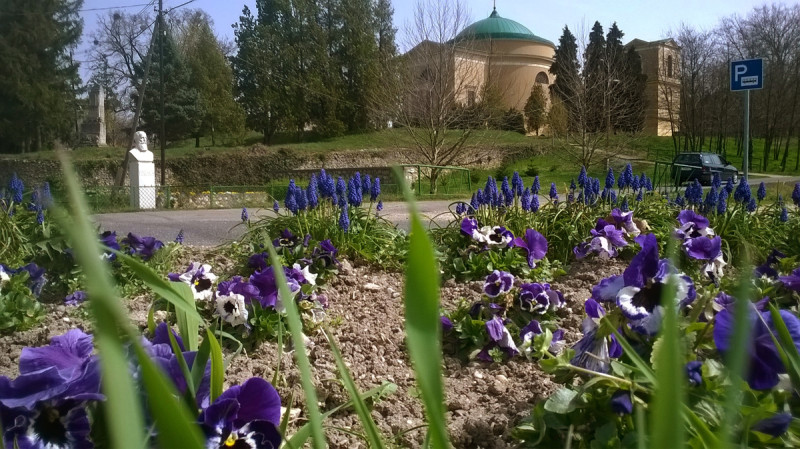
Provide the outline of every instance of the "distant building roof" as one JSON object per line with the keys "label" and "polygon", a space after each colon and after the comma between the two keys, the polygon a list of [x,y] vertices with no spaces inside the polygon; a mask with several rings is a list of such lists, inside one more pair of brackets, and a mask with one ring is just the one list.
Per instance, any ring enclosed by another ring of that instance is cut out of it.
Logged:
{"label": "distant building roof", "polygon": [[464,40],[481,40],[492,39],[525,40],[540,43],[555,48],[555,45],[550,41],[535,35],[525,26],[513,20],[500,17],[495,7],[488,18],[478,21],[464,28],[455,38],[456,42]]}

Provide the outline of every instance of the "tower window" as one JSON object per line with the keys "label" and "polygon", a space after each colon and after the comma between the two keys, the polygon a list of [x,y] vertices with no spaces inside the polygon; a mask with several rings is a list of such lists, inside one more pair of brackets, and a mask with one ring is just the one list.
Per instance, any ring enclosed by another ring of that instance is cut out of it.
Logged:
{"label": "tower window", "polygon": [[541,71],[543,72],[540,72],[536,75],[535,82],[539,84],[549,84],[549,80],[545,72]]}
{"label": "tower window", "polygon": [[674,77],[673,76],[673,60],[672,55],[668,55],[667,60],[667,76],[670,78]]}

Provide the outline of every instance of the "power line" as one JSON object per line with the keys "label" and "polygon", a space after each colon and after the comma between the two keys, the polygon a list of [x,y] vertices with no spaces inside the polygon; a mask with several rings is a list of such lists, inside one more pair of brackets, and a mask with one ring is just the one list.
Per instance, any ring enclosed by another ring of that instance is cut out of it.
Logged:
{"label": "power line", "polygon": [[108,7],[93,8],[83,9],[79,10],[79,12],[102,11],[106,10],[121,9],[138,7],[143,6],[149,6],[154,2],[149,2],[151,3],[147,3],[128,5],[124,5]]}

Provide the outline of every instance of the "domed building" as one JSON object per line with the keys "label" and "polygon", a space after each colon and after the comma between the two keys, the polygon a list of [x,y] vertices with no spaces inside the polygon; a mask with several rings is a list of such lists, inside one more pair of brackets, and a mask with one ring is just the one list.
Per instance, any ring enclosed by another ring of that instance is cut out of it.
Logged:
{"label": "domed building", "polygon": [[[489,17],[471,24],[458,33],[454,39],[443,43],[425,40],[406,53],[409,63],[415,89],[410,98],[405,99],[405,108],[430,107],[432,99],[453,104],[432,105],[441,110],[457,105],[469,107],[483,100],[482,96],[490,93],[507,109],[523,110],[535,84],[541,84],[548,99],[550,95],[549,87],[555,80],[549,70],[554,61],[556,47],[554,43],[533,33],[529,28],[513,20],[501,17],[495,7]],[[670,135],[677,130],[677,108],[680,102],[675,93],[679,88],[677,69],[680,50],[672,39],[650,42],[635,39],[625,47],[633,47],[642,58],[642,68],[648,79],[645,92],[648,102],[643,133],[651,135]],[[669,106],[665,107],[663,96],[669,91]],[[435,92],[443,89],[448,95]]]}
{"label": "domed building", "polygon": [[478,72],[483,74],[480,84],[466,90],[466,102],[469,103],[471,97],[476,96],[485,81],[489,80],[505,107],[522,110],[535,83],[542,84],[546,91],[551,82],[551,76],[548,71],[554,60],[555,46],[552,42],[536,35],[525,26],[513,20],[501,17],[495,7],[489,17],[471,24],[459,33],[454,40],[459,47],[456,57],[462,59],[465,63],[462,67],[466,73]]}

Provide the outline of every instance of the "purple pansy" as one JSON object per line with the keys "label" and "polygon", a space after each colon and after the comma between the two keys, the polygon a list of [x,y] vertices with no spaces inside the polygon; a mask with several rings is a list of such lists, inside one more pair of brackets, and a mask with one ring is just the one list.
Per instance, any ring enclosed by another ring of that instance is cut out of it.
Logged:
{"label": "purple pansy", "polygon": [[702,384],[702,368],[703,362],[695,360],[687,363],[685,367],[688,379],[690,385],[694,386],[698,386]]}
{"label": "purple pansy", "polygon": [[[121,249],[119,244],[117,241],[117,237],[115,231],[106,231],[99,235],[101,245],[117,251]],[[101,258],[112,261],[116,259],[116,254],[112,251],[107,251],[102,254]]]}
{"label": "purple pansy", "polygon": [[790,275],[784,276],[779,276],[778,278],[781,283],[787,288],[796,292],[800,292],[800,268],[796,268]]}
{"label": "purple pansy", "polygon": [[72,306],[76,306],[84,302],[87,298],[87,294],[83,291],[75,291],[65,297],[64,301],[65,305]]}
{"label": "purple pansy", "polygon": [[259,297],[260,293],[258,288],[240,276],[235,276],[227,281],[220,282],[217,288],[217,296],[229,296],[235,294],[242,295],[248,304],[253,299]]}
{"label": "purple pansy", "polygon": [[773,279],[777,279],[779,275],[777,270],[772,266],[780,260],[786,257],[784,253],[774,248],[767,257],[765,261],[762,265],[757,266],[754,270],[754,277],[760,277],[765,276]]}
{"label": "purple pansy", "polygon": [[674,276],[677,288],[675,298],[679,307],[693,302],[696,297],[696,292],[692,280],[687,276],[677,272],[668,259],[658,259],[658,249],[656,240],[652,234],[636,238],[643,249],[632,261],[630,265],[623,273],[623,278],[625,285],[617,294],[616,298],[617,304],[624,316],[630,320],[631,328],[646,335],[655,335],[660,328],[663,312],[661,293],[670,276]]}
{"label": "purple pansy", "polygon": [[255,377],[247,380],[240,386],[233,386],[224,392],[200,414],[199,419],[207,439],[207,448],[232,448],[273,449],[278,448],[281,442],[281,436],[278,430],[280,424],[281,408],[280,396],[268,381]]}
{"label": "purple pansy", "polygon": [[613,413],[620,415],[625,415],[633,413],[633,405],[631,399],[631,392],[627,390],[617,390],[612,396],[610,400],[610,406]]}
{"label": "purple pansy", "polygon": [[[753,390],[768,390],[776,386],[779,381],[779,374],[787,372],[773,339],[777,331],[770,312],[761,312],[748,305],[749,320],[752,332],[748,349],[749,356],[748,383]],[[718,350],[724,354],[728,351],[734,329],[734,313],[729,307],[721,311],[716,315],[713,333],[714,341]],[[780,310],[780,314],[795,345],[800,347],[800,319],[787,310]]]}
{"label": "purple pansy", "polygon": [[528,228],[525,233],[525,237],[524,239],[517,237],[512,242],[512,246],[520,248],[527,252],[527,261],[530,268],[534,268],[536,266],[535,262],[539,260],[543,259],[548,249],[548,243],[546,238],[540,233],[534,229]]}
{"label": "purple pansy", "polygon": [[680,212],[678,216],[679,227],[675,229],[674,235],[681,240],[703,236],[706,237],[713,237],[715,234],[713,229],[709,227],[709,220],[705,217],[689,209],[685,209]]}
{"label": "purple pansy", "polygon": [[791,413],[783,412],[779,412],[768,418],[761,420],[753,425],[750,430],[752,430],[767,434],[777,438],[787,432],[792,421],[793,417]]}
{"label": "purple pansy", "polygon": [[521,309],[542,314],[543,314],[561,307],[565,302],[563,295],[559,291],[551,289],[549,283],[527,283],[520,285],[520,292],[518,298],[518,303]]}
{"label": "purple pansy", "polygon": [[443,333],[447,333],[451,331],[453,328],[453,324],[451,320],[446,316],[442,315],[440,319],[441,324]]}
{"label": "purple pansy", "polygon": [[607,373],[610,368],[610,359],[620,357],[623,352],[614,335],[606,336],[598,335],[600,319],[606,314],[604,308],[591,298],[586,301],[585,306],[587,316],[582,323],[582,331],[584,335],[573,347],[575,354],[570,364],[601,373]]}
{"label": "purple pansy", "polygon": [[610,216],[612,220],[617,227],[622,229],[626,232],[627,236],[634,237],[638,236],[641,232],[640,230],[633,220],[633,211],[623,211],[618,208],[614,208],[611,212]]}
{"label": "purple pansy", "polygon": [[182,282],[188,284],[191,288],[195,300],[207,300],[211,298],[213,294],[213,286],[218,277],[211,272],[211,266],[207,264],[201,264],[197,262],[192,262],[184,273],[169,273],[168,278],[174,282]]}
{"label": "purple pansy", "polygon": [[[537,320],[531,320],[526,326],[521,329],[520,334],[520,339],[522,342],[518,349],[527,357],[529,358],[534,355],[533,343],[536,336],[544,334],[545,330]],[[548,350],[551,354],[556,355],[562,351],[565,345],[563,329],[557,329],[550,335],[552,336]]]}
{"label": "purple pansy", "polygon": [[519,353],[517,348],[510,333],[504,324],[501,316],[495,316],[486,322],[485,326],[490,342],[477,354],[477,359],[491,363],[492,359],[489,352],[495,347],[499,347],[505,354],[509,358]]}
{"label": "purple pansy", "polygon": [[708,261],[703,270],[706,275],[716,283],[723,275],[723,269],[726,264],[721,249],[721,236],[716,236],[712,238],[706,237],[701,237],[689,238],[684,241],[683,247],[689,257],[699,260],[704,260]]}
{"label": "purple pansy", "polygon": [[592,237],[589,242],[584,242],[574,247],[573,252],[577,259],[582,259],[591,254],[597,254],[600,258],[605,259],[616,257],[618,254],[618,249],[628,245],[623,235],[623,230],[619,229],[613,225],[609,224],[604,219],[599,219],[595,229],[590,230]]}
{"label": "purple pansy", "polygon": [[[50,345],[37,348],[24,348],[20,356],[18,377],[13,380],[0,375],[0,406],[4,427],[3,439],[6,447],[14,447],[14,440],[19,448],[64,447],[89,448],[93,446],[89,438],[89,421],[85,406],[88,401],[103,400],[103,396],[100,392],[100,372],[98,360],[93,354],[92,337],[77,329],[72,329],[63,335],[52,338]],[[60,425],[53,426],[54,421]]]}
{"label": "purple pansy", "polygon": [[[284,306],[279,302],[278,289],[273,267],[271,266],[264,270],[258,271],[250,276],[250,283],[258,288],[259,292],[258,300],[262,308],[272,307],[281,312],[284,310]],[[290,292],[294,294],[300,290],[300,284],[306,282],[302,272],[293,268],[283,267],[287,282]]]}
{"label": "purple pansy", "polygon": [[144,261],[148,260],[154,256],[155,252],[164,246],[163,242],[151,236],[146,236],[140,237],[130,232],[122,241],[123,243],[128,245],[130,249],[130,254],[135,255],[139,255]]}
{"label": "purple pansy", "polygon": [[312,253],[312,257],[313,261],[322,260],[325,267],[339,264],[339,262],[336,258],[337,252],[338,254],[338,249],[334,247],[330,239],[327,239],[320,242],[318,247],[316,247]]}
{"label": "purple pansy", "polygon": [[484,293],[489,297],[494,298],[511,290],[514,280],[514,276],[508,272],[495,270],[487,276],[483,288]]}

